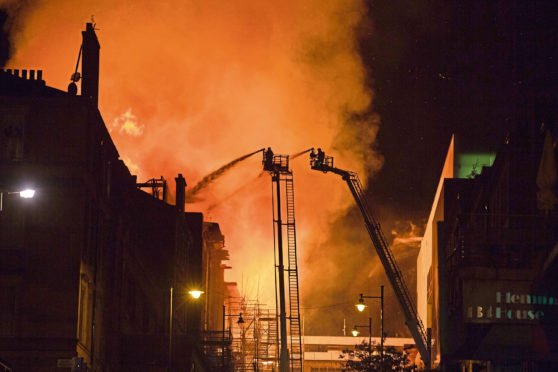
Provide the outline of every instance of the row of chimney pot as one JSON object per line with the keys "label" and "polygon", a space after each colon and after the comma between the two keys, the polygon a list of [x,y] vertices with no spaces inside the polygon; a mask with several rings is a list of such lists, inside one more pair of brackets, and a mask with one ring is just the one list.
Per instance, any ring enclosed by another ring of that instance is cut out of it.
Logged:
{"label": "row of chimney pot", "polygon": [[[41,70],[29,70],[29,78],[28,75],[28,70],[26,69],[22,69],[21,72],[21,78],[31,80],[35,80],[42,81],[42,75],[43,71]],[[18,69],[5,69],[7,70],[2,70],[9,74],[18,77],[20,77],[20,73],[19,75],[20,70]]]}

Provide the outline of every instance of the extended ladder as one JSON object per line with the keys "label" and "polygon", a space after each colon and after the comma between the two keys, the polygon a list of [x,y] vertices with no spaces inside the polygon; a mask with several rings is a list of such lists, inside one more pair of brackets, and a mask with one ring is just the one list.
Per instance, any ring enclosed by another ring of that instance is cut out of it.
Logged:
{"label": "extended ladder", "polygon": [[311,169],[318,170],[324,172],[331,172],[340,175],[347,184],[362,215],[371,240],[403,311],[409,331],[410,331],[423,360],[426,366],[429,367],[431,362],[430,349],[430,341],[410,295],[400,270],[387,243],[379,223],[374,216],[365,196],[360,181],[355,173],[333,167],[333,157],[324,157],[322,152],[322,157],[314,158],[311,157]]}
{"label": "extended ladder", "polygon": [[296,238],[295,218],[293,178],[292,173],[284,174],[284,178],[286,193],[287,220],[286,227],[287,231],[288,253],[288,265],[289,301],[290,344],[291,371],[298,371],[302,372],[301,326],[300,321],[299,299],[298,276]]}
{"label": "extended ladder", "polygon": [[[302,361],[301,332],[298,279],[295,218],[293,175],[289,168],[289,157],[281,155],[269,156],[264,151],[264,170],[270,172],[272,179],[272,187],[274,218],[275,261],[276,269],[276,284],[279,300],[278,308],[279,312],[280,338],[279,372],[293,371],[302,372]],[[287,317],[286,311],[285,288],[284,289],[285,274],[288,280],[289,300],[289,313]],[[285,268],[283,243],[285,237],[287,241],[287,266]],[[285,208],[287,213],[286,222],[282,219],[282,213]],[[287,318],[288,320],[288,329],[290,337],[287,336]]]}

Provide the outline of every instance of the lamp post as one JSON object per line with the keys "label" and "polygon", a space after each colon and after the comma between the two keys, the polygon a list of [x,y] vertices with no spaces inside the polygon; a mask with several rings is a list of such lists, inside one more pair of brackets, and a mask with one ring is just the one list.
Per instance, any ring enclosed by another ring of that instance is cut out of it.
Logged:
{"label": "lamp post", "polygon": [[34,197],[35,191],[34,189],[23,189],[25,190],[15,191],[8,191],[0,190],[0,213],[3,209],[3,196],[5,192],[7,195],[14,194],[19,194],[21,198],[26,198],[24,199],[32,198]]}
{"label": "lamp post", "polygon": [[[169,343],[168,367],[170,372],[172,362],[172,350],[173,328],[173,286],[170,287],[169,311]],[[193,289],[188,292],[191,296],[191,297],[195,299],[199,299],[204,292],[196,289]]]}
{"label": "lamp post", "polygon": [[380,315],[381,325],[380,349],[380,371],[383,372],[383,368],[384,346],[384,321],[383,317],[384,301],[384,286],[382,285],[380,286],[381,292],[380,296],[368,296],[361,294],[360,295],[358,302],[356,305],[358,311],[362,312],[367,306],[364,301],[365,298],[376,299],[380,299],[381,303]]}
{"label": "lamp post", "polygon": [[358,328],[361,328],[368,327],[369,331],[369,345],[368,350],[369,348],[369,352],[370,364],[371,362],[371,357],[372,353],[371,344],[372,330],[371,323],[372,325],[371,318],[370,316],[369,318],[369,323],[367,326],[363,325],[354,325],[353,329],[351,332],[354,337],[357,337],[359,334]]}
{"label": "lamp post", "polygon": [[243,318],[242,317],[242,313],[241,311],[238,315],[232,314],[227,315],[226,312],[226,307],[227,306],[223,305],[223,320],[222,329],[223,327],[222,334],[222,366],[223,372],[225,371],[225,336],[226,328],[225,324],[226,320],[226,317],[238,317],[237,324],[240,326],[245,323]]}

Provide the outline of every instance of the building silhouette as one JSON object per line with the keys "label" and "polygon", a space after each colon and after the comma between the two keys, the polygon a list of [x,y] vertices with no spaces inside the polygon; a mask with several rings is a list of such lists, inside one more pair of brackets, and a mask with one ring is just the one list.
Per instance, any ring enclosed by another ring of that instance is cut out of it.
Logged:
{"label": "building silhouette", "polygon": [[558,215],[556,207],[556,154],[550,130],[537,130],[532,126],[521,126],[507,138],[498,152],[492,154],[460,147],[459,138],[451,141],[417,261],[418,312],[432,331],[432,359],[435,366],[447,371],[548,371],[558,370],[558,292],[556,252],[558,248]]}
{"label": "building silhouette", "polygon": [[[77,95],[77,87],[74,81],[66,92],[47,86],[40,71],[14,70],[0,71],[0,190],[3,194],[0,215],[0,361],[10,371],[52,371],[71,368],[75,371],[210,371],[200,342],[206,313],[215,313],[214,305],[208,309],[204,297],[195,302],[187,293],[190,289],[207,287],[208,282],[224,287],[221,271],[205,277],[202,265],[205,249],[211,245],[204,236],[207,226],[201,213],[185,212],[185,179],[179,174],[176,178],[176,205],[171,205],[154,193],[150,194],[141,190],[136,179],[121,160],[97,107],[99,72],[99,44],[92,24],[88,23],[83,33],[81,95]],[[28,186],[36,190],[34,199],[22,199],[12,192]],[[212,260],[212,266],[219,266],[226,254]]]}

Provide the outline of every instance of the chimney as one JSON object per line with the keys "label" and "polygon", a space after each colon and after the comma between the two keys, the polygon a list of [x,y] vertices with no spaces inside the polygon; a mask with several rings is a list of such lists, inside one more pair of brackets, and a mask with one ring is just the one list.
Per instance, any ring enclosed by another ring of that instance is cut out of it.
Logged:
{"label": "chimney", "polygon": [[86,30],[82,32],[82,72],[81,95],[89,98],[93,102],[95,106],[98,106],[99,72],[99,55],[100,45],[94,30],[94,25],[91,23],[86,23]]}
{"label": "chimney", "polygon": [[181,175],[183,174],[178,174],[178,177],[175,178],[176,184],[176,207],[178,211],[183,212],[185,211],[185,195],[186,183],[185,178]]}

